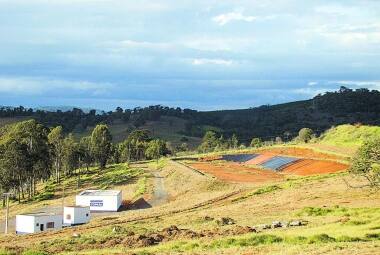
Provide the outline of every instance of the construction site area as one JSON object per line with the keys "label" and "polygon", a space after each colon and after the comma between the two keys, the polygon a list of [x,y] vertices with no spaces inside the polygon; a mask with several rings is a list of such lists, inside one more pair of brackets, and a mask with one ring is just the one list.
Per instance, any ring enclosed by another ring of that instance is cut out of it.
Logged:
{"label": "construction site area", "polygon": [[202,157],[196,160],[182,160],[183,163],[203,173],[212,175],[224,181],[237,182],[251,182],[256,183],[280,180],[292,175],[299,176],[304,176],[333,173],[339,172],[347,170],[349,166],[344,157],[315,152],[309,149],[301,148],[275,148],[270,150],[268,149],[252,153],[229,154],[207,157]]}

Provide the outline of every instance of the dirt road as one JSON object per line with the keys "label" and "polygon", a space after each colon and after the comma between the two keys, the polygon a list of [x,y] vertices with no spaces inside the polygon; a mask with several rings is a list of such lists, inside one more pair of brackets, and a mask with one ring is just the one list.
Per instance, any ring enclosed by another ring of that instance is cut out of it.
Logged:
{"label": "dirt road", "polygon": [[160,172],[156,171],[154,173],[153,171],[154,178],[154,182],[153,197],[149,201],[152,207],[161,205],[167,202],[168,200],[168,194],[165,188],[164,183],[164,177],[161,176]]}

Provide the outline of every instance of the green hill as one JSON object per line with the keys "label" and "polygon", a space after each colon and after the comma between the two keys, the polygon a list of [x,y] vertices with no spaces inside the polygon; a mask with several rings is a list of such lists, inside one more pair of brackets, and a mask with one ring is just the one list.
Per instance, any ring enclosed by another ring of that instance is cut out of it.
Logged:
{"label": "green hill", "polygon": [[365,141],[371,139],[380,138],[380,126],[355,125],[351,125],[347,124],[331,128],[321,135],[320,139],[320,143],[329,145],[340,146],[358,147]]}

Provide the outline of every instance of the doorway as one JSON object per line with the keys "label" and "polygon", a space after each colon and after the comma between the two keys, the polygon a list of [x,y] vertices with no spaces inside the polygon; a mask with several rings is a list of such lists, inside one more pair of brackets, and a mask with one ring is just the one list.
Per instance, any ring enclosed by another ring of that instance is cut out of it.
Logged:
{"label": "doorway", "polygon": [[44,224],[40,224],[40,231],[44,231]]}

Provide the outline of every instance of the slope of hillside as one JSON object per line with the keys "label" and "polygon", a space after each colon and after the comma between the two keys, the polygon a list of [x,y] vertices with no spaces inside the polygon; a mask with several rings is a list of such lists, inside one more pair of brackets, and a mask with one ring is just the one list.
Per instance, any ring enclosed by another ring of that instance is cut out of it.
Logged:
{"label": "slope of hillside", "polygon": [[[160,173],[170,197],[169,201],[161,206],[140,210],[132,210],[96,218],[88,224],[52,232],[26,236],[17,236],[13,235],[0,237],[0,247],[12,254],[19,254],[23,251],[44,251],[45,253],[30,253],[34,254],[232,254],[377,254],[380,243],[379,222],[379,195],[360,189],[348,189],[342,178],[348,178],[345,173],[277,180],[272,183],[238,184],[228,183],[197,173],[186,167],[175,162],[169,161],[162,166]],[[273,221],[288,222],[301,222],[301,226],[271,227]],[[153,168],[150,164],[140,163],[139,168]]]}
{"label": "slope of hillside", "polygon": [[[159,138],[163,139],[170,142],[174,145],[179,145],[185,141],[192,150],[199,145],[201,141],[201,138],[184,135],[185,130],[185,126],[186,120],[177,117],[163,116],[159,120],[153,121],[148,121],[137,129],[145,129],[150,131],[152,137]],[[130,122],[126,122],[119,120],[117,120],[108,125],[113,138],[113,142],[118,143],[124,141],[128,135],[134,128],[133,124]],[[75,137],[79,138],[90,135],[94,127],[95,126],[90,126],[85,130],[78,130],[74,131]]]}
{"label": "slope of hillside", "polygon": [[341,146],[352,147],[357,147],[367,140],[370,140],[376,138],[380,138],[380,126],[354,125],[350,125],[342,125],[335,127],[331,128],[321,135],[320,140],[321,144]]}

